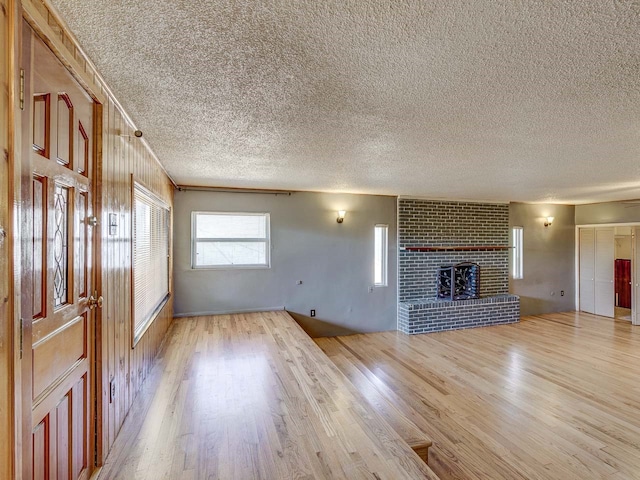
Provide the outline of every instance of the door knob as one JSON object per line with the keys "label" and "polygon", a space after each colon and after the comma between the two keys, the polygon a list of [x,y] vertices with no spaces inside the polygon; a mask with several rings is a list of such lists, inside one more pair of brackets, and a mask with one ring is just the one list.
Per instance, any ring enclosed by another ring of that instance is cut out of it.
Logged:
{"label": "door knob", "polygon": [[[90,310],[91,310],[97,307],[102,309],[103,303],[103,297],[101,296],[97,296],[97,292],[95,292],[95,294],[90,296],[88,300],[88,306]],[[97,298],[93,296],[96,294]]]}

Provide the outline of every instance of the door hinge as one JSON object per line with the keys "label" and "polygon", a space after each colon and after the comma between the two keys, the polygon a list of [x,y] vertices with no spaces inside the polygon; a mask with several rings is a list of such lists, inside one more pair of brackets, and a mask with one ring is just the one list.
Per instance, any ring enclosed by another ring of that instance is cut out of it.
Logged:
{"label": "door hinge", "polygon": [[20,69],[20,80],[19,89],[20,87],[19,96],[19,102],[20,110],[24,110],[25,96],[25,74],[24,69]]}
{"label": "door hinge", "polygon": [[19,358],[22,359],[23,357],[23,322],[24,324],[23,318],[20,318],[19,331],[19,344],[20,342],[19,351]]}

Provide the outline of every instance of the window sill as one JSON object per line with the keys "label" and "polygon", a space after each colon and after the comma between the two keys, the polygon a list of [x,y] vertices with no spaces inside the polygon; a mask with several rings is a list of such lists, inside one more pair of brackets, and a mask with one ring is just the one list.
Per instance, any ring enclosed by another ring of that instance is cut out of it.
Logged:
{"label": "window sill", "polygon": [[169,292],[154,310],[147,321],[139,327],[138,327],[137,331],[134,331],[134,335],[132,343],[132,349],[134,349],[139,341],[144,335],[151,325],[153,324],[160,313],[163,310],[172,294]]}
{"label": "window sill", "polygon": [[270,265],[231,265],[229,266],[192,266],[191,270],[197,271],[202,270],[259,270],[264,270],[272,268]]}

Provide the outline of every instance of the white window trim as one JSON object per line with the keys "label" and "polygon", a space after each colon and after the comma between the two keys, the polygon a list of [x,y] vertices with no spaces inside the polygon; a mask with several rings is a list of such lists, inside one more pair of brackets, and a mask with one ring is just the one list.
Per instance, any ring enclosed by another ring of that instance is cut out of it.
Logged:
{"label": "white window trim", "polygon": [[374,227],[374,263],[375,261],[375,256],[377,252],[375,252],[376,245],[375,244],[375,232],[377,228],[384,228],[384,239],[382,251],[382,277],[383,281],[380,283],[376,283],[375,274],[375,262],[374,265],[374,278],[373,287],[388,287],[388,256],[389,244],[388,240],[389,226],[386,224],[376,224]]}
{"label": "white window trim", "polygon": [[[254,269],[271,269],[271,246],[270,223],[270,214],[266,212],[243,212],[197,211],[193,211],[191,217],[191,268],[194,270],[231,270]],[[265,264],[220,265],[206,265],[200,266],[196,265],[196,255],[197,249],[195,244],[199,242],[253,242],[266,244],[265,255],[266,255]],[[266,217],[266,238],[196,238],[197,224],[197,215],[214,215],[253,216],[262,216]]]}
{"label": "white window trim", "polygon": [[524,242],[523,233],[523,227],[519,226],[513,226],[511,229],[512,238],[511,273],[512,279],[518,280],[524,278],[523,265],[523,240]]}

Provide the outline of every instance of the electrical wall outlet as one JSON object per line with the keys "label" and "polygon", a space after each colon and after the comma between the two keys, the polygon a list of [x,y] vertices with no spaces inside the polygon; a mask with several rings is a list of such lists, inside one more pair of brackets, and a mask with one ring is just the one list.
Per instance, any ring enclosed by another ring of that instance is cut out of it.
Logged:
{"label": "electrical wall outlet", "polygon": [[310,317],[315,317],[316,315],[316,311],[315,309],[311,309],[310,312]]}
{"label": "electrical wall outlet", "polygon": [[565,294],[564,290],[561,290],[560,295],[562,296],[566,295]]}

